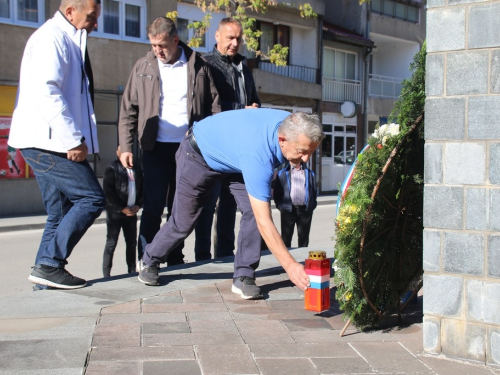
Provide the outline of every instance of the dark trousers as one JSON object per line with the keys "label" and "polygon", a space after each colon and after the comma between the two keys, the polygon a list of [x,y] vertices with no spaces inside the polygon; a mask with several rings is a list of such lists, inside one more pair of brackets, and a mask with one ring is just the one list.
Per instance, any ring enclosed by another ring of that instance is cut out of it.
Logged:
{"label": "dark trousers", "polygon": [[211,239],[212,227],[215,211],[216,213],[216,238],[214,242],[214,258],[229,256],[233,256],[235,237],[234,231],[237,206],[234,198],[226,185],[222,186],[218,181],[213,189],[207,202],[203,209],[198,222],[195,228],[196,237],[195,244],[195,257],[196,261],[211,259]]}
{"label": "dark trousers", "polygon": [[193,149],[188,139],[186,137],[181,144],[177,156],[177,189],[172,211],[172,215],[164,226],[159,231],[152,242],[146,246],[143,258],[144,263],[148,265],[157,265],[166,261],[167,255],[183,241],[194,229],[202,210],[209,198],[213,187],[218,182],[228,187],[242,213],[242,217],[238,239],[238,249],[235,255],[234,266],[234,277],[246,276],[253,277],[260,261],[260,236],[250,203],[249,197],[241,174],[226,174],[215,171],[208,166],[202,156]]}
{"label": "dark trousers", "polygon": [[295,225],[297,225],[298,243],[298,247],[307,247],[309,242],[309,236],[312,219],[312,212],[310,213],[306,211],[305,206],[292,206],[292,212],[281,211],[281,235],[286,247],[291,247],[291,243],[294,231]]}
{"label": "dark trousers", "polygon": [[[153,239],[160,228],[163,214],[165,206],[167,206],[167,221],[171,214],[176,186],[175,176],[176,174],[176,167],[175,154],[179,147],[179,143],[168,143],[156,142],[154,150],[144,150],[142,162],[143,176],[143,193],[144,201],[139,233],[138,258],[141,259],[145,248]],[[171,252],[167,260],[168,265],[184,264],[183,260],[184,256],[182,250],[184,246],[183,241],[178,244],[178,247]]]}
{"label": "dark trousers", "polygon": [[135,268],[135,261],[137,241],[137,215],[129,216],[119,213],[107,212],[106,222],[107,228],[106,244],[105,245],[103,259],[103,274],[105,277],[110,275],[110,273],[113,263],[113,257],[119,237],[120,231],[123,230],[126,247],[126,260],[128,272],[134,272]]}

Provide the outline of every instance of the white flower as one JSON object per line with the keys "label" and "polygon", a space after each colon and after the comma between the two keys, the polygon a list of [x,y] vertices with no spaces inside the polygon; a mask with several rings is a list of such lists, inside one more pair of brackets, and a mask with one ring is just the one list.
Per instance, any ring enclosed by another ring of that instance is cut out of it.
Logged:
{"label": "white flower", "polygon": [[384,146],[389,136],[390,137],[396,136],[399,132],[399,124],[393,123],[389,124],[386,124],[381,126],[377,128],[376,129],[372,136],[373,137],[378,138],[382,143]]}

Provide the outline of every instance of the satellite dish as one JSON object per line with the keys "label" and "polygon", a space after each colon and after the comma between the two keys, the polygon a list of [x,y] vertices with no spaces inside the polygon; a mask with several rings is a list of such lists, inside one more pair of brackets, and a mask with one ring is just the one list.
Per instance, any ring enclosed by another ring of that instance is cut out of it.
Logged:
{"label": "satellite dish", "polygon": [[356,105],[354,102],[350,101],[345,101],[341,106],[341,114],[346,118],[351,118],[355,116],[356,114]]}

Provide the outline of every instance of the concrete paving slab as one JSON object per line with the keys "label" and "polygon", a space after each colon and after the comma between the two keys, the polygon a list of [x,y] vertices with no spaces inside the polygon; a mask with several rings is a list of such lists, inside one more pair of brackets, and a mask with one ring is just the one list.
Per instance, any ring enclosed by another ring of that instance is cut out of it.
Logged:
{"label": "concrete paving slab", "polygon": [[289,358],[285,359],[277,358],[269,359],[263,358],[261,359],[256,359],[256,362],[263,375],[318,375],[319,373],[316,369],[313,363],[307,358]]}
{"label": "concrete paving slab", "polygon": [[187,375],[202,375],[201,370],[198,362],[193,360],[179,360],[175,361],[147,361],[143,363],[143,370],[142,375],[162,375],[166,374]]}
{"label": "concrete paving slab", "polygon": [[247,346],[243,344],[239,345],[220,345],[216,346],[210,345],[199,345],[197,348],[197,355],[201,362],[202,371],[204,375],[229,374],[261,374]]}

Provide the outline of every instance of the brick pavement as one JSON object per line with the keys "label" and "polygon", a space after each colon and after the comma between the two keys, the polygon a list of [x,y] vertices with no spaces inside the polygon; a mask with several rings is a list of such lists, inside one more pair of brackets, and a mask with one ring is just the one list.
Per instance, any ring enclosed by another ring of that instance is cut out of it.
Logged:
{"label": "brick pavement", "polygon": [[304,310],[303,293],[288,280],[286,274],[277,273],[258,278],[258,282],[263,288],[265,300],[246,301],[231,292],[231,280],[171,292],[103,308],[94,331],[86,375],[106,375],[110,374],[133,375],[198,375],[241,374],[287,375],[330,374],[422,374],[465,375],[500,374],[500,372],[484,366],[456,362],[425,355],[422,348],[422,298],[406,312],[403,327],[397,327],[391,319],[380,329],[361,332],[350,326],[343,337],[338,336],[344,325],[340,311],[334,300],[329,311],[319,314]]}

